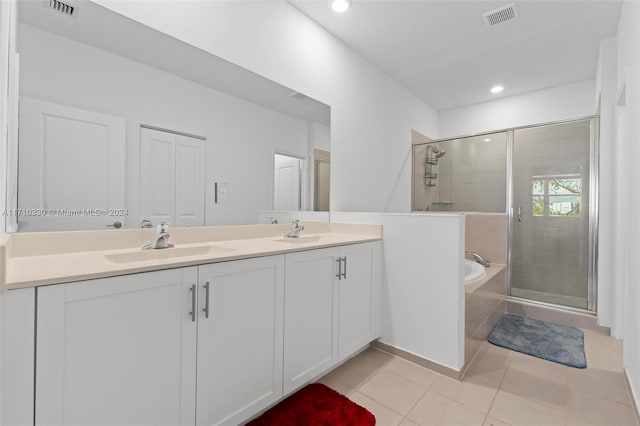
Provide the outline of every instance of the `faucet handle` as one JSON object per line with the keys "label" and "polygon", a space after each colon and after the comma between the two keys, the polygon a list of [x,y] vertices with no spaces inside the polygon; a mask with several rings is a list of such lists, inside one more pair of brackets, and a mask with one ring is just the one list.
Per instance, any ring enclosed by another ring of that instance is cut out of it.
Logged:
{"label": "faucet handle", "polygon": [[293,227],[298,227],[300,222],[300,220],[298,219],[293,219],[291,223]]}

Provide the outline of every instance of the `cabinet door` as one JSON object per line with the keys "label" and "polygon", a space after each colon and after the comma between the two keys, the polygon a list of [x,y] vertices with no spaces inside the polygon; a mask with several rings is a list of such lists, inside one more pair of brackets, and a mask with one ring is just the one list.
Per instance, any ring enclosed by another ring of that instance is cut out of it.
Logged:
{"label": "cabinet door", "polygon": [[192,285],[196,283],[197,270],[193,267],[43,287],[37,289],[37,350],[36,373],[36,425],[188,425],[195,423],[196,322],[192,322]]}
{"label": "cabinet door", "polygon": [[332,248],[286,254],[285,302],[284,353],[284,392],[287,394],[325,371],[337,362],[337,312],[333,309],[337,301],[337,293],[334,281],[337,270],[337,249]]}
{"label": "cabinet door", "polygon": [[369,343],[374,337],[374,322],[373,276],[372,272],[374,244],[360,244],[345,246],[340,249],[343,277],[338,281],[339,291],[339,360],[342,360]]}
{"label": "cabinet door", "polygon": [[[197,425],[238,424],[275,402],[282,396],[282,350],[284,270],[284,256],[271,256],[260,258],[201,266],[199,271],[200,287],[200,302],[198,332]],[[205,285],[209,285],[208,299]],[[208,300],[208,317],[205,313]]]}

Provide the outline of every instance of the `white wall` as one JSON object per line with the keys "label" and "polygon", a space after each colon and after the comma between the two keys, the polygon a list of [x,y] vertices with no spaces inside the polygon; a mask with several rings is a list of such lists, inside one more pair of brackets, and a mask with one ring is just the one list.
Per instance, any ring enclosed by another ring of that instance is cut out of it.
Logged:
{"label": "white wall", "polygon": [[515,127],[584,117],[595,114],[596,110],[594,98],[595,81],[588,80],[519,95],[497,99],[493,101],[452,109],[440,111],[440,138],[460,136]]}
{"label": "white wall", "polygon": [[410,140],[412,128],[431,137],[438,136],[438,113],[433,109],[286,2],[161,2],[92,0],[99,4],[282,84],[331,106],[331,179],[331,197],[332,211],[385,211],[408,212],[410,208],[411,187]]}
{"label": "white wall", "polygon": [[465,245],[465,222],[463,214],[397,214],[375,213],[349,213],[331,212],[331,222],[381,224],[383,228],[383,256],[381,342],[417,355],[455,370],[460,370],[464,364],[465,309],[464,304],[463,262]]}
{"label": "white wall", "polygon": [[330,126],[318,123],[311,123],[310,130],[312,135],[311,139],[313,148],[331,152],[331,131]]}
{"label": "white wall", "polygon": [[621,337],[617,332],[617,327],[612,325],[617,312],[612,305],[618,285],[616,270],[613,263],[617,257],[615,232],[616,224],[615,194],[617,190],[616,180],[616,162],[617,150],[615,138],[615,115],[617,86],[616,37],[609,37],[601,41],[596,81],[596,102],[599,106],[600,114],[599,171],[599,184],[601,189],[599,193],[599,236],[598,281],[598,300],[597,304],[599,325],[612,327],[612,336]]}
{"label": "white wall", "polygon": [[[130,211],[127,227],[137,227],[139,223],[139,155],[140,123],[206,137],[205,224],[212,225],[255,223],[257,211],[272,209],[273,165],[273,153],[277,151],[308,159],[310,130],[308,123],[110,53],[25,25],[21,23],[19,39],[21,53],[21,74],[20,89],[22,95],[121,117],[126,120],[127,158],[127,206]],[[216,181],[230,183],[229,198],[225,204],[214,204],[214,185]]]}
{"label": "white wall", "polygon": [[626,268],[624,278],[621,282],[621,294],[614,302],[615,309],[624,312],[622,327],[624,364],[634,395],[636,406],[640,406],[640,326],[640,308],[640,288],[637,277],[640,273],[640,224],[638,220],[640,216],[640,195],[637,190],[637,184],[640,180],[640,146],[638,142],[640,138],[640,67],[640,2],[624,1],[617,33],[617,75],[616,100],[619,106],[618,111],[624,114],[624,121],[616,121],[616,129],[618,154],[622,154],[626,164],[622,166],[625,172],[619,179],[625,181],[626,185],[616,194],[616,209],[622,214],[615,222],[622,222],[622,226],[617,227],[617,239],[625,242],[616,252],[626,254],[629,260]]}

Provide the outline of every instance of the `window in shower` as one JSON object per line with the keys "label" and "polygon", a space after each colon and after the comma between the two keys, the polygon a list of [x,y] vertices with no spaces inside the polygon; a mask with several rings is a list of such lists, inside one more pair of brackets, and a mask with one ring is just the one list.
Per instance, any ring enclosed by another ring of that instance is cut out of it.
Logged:
{"label": "window in shower", "polygon": [[532,182],[532,216],[569,217],[576,217],[580,215],[581,200],[582,194],[581,175],[562,175],[558,176],[534,176]]}

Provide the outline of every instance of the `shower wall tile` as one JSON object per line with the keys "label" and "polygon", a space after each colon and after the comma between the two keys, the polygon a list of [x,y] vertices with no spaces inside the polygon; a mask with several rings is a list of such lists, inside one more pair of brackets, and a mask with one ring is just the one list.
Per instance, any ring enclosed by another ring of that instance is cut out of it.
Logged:
{"label": "shower wall tile", "polygon": [[477,253],[494,263],[507,264],[508,215],[504,214],[465,214],[465,235],[466,239],[465,246],[466,251],[472,251]]}

